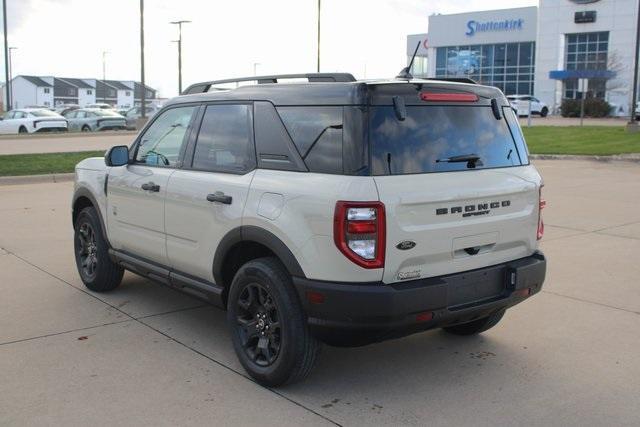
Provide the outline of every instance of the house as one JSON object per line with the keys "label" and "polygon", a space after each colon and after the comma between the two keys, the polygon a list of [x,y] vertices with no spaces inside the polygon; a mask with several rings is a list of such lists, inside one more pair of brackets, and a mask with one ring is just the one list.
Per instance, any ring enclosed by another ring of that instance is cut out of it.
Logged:
{"label": "house", "polygon": [[[12,97],[12,105],[7,109],[20,108],[24,108],[30,106],[37,106],[54,107],[54,95],[53,78],[44,78],[33,76],[25,76],[21,75],[12,79],[11,83]],[[6,100],[6,90],[3,90],[2,97],[2,101],[3,105],[7,105]]]}
{"label": "house", "polygon": [[95,85],[93,85],[84,80],[77,78],[68,78],[63,78],[57,79],[77,88],[77,104],[81,106],[92,104],[96,102],[96,94]]}
{"label": "house", "polygon": [[[143,85],[135,81],[129,81],[43,76],[30,76],[18,75],[11,80],[12,100],[12,108],[22,108],[30,106],[39,106],[52,108],[65,104],[77,104],[81,106],[97,103],[107,103],[119,108],[129,108],[135,105],[140,105]],[[157,95],[156,90],[146,85],[146,99],[147,103],[153,103]],[[2,104],[6,105],[6,91],[2,91]]]}

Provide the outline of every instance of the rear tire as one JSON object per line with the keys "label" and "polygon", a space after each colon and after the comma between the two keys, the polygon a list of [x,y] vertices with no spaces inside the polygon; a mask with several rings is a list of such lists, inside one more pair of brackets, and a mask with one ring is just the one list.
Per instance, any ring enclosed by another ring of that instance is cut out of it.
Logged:
{"label": "rear tire", "polygon": [[541,111],[540,112],[540,116],[544,118],[545,117],[547,116],[549,111],[547,107],[543,107]]}
{"label": "rear tire", "polygon": [[465,336],[478,334],[487,331],[493,327],[501,320],[507,310],[503,309],[485,318],[480,319],[470,322],[446,327],[442,328],[447,332],[452,334]]}
{"label": "rear tire", "polygon": [[88,125],[84,125],[81,129],[82,132],[90,132],[91,130],[91,129]]}
{"label": "rear tire", "polygon": [[101,222],[94,207],[86,207],[79,213],[74,226],[74,248],[76,263],[80,277],[86,287],[93,291],[102,292],[113,290],[120,285],[125,270],[111,260],[108,253],[108,245],[102,234]]}
{"label": "rear tire", "polygon": [[306,322],[306,318],[288,273],[277,258],[268,257],[256,259],[244,264],[235,275],[229,292],[227,317],[233,344],[238,358],[249,375],[262,385],[272,387],[302,380],[309,374],[315,362],[319,347],[319,343],[311,334]]}
{"label": "rear tire", "polygon": [[24,126],[20,126],[19,130],[18,131],[19,134],[23,134],[28,133],[28,131]]}

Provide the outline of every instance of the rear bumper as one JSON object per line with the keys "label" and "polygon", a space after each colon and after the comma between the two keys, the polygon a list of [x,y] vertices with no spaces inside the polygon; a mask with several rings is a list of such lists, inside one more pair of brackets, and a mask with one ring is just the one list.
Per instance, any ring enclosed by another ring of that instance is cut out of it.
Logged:
{"label": "rear bumper", "polygon": [[339,345],[355,345],[382,340],[434,328],[472,321],[481,318],[519,303],[540,290],[544,281],[546,272],[546,259],[540,251],[531,256],[506,263],[465,272],[386,285],[382,283],[337,283],[294,278],[294,282],[307,315],[309,325],[316,336],[322,340]]}

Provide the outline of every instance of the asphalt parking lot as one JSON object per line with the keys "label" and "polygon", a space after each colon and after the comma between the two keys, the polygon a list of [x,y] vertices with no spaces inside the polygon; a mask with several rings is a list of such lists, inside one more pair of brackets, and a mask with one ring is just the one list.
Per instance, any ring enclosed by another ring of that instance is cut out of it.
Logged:
{"label": "asphalt parking lot", "polygon": [[537,161],[545,180],[546,232],[542,247],[550,261],[544,291],[508,312],[501,324],[479,337],[466,338],[450,336],[436,330],[380,344],[353,349],[324,348],[316,368],[306,382],[270,391],[246,378],[232,350],[222,311],[161,285],[127,274],[121,287],[109,294],[93,294],[84,288],[75,270],[69,204],[72,188],[71,182],[0,186],[0,414],[0,425],[250,425],[571,425],[640,425],[640,164],[627,162]]}

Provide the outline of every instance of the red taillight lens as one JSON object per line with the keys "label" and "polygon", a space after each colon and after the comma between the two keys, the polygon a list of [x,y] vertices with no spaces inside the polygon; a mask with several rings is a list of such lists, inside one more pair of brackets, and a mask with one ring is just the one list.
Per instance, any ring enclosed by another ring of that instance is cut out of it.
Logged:
{"label": "red taillight lens", "polygon": [[479,99],[477,95],[472,93],[441,93],[421,92],[420,95],[421,100],[425,101],[438,102],[475,102]]}
{"label": "red taillight lens", "polygon": [[339,250],[350,260],[361,267],[371,269],[384,267],[385,249],[385,213],[384,204],[380,202],[357,202],[337,201],[334,216],[334,241]]}
{"label": "red taillight lens", "polygon": [[537,240],[539,240],[543,237],[544,231],[544,224],[542,216],[542,211],[545,207],[546,206],[546,202],[542,197],[542,187],[541,185],[539,192],[539,214],[538,219],[537,236]]}

